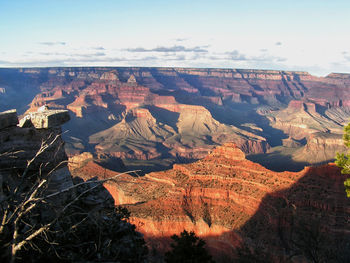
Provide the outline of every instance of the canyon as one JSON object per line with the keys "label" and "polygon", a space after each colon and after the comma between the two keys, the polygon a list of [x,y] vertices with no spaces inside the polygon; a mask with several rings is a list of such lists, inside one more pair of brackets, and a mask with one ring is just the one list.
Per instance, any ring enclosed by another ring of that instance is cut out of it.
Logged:
{"label": "canyon", "polygon": [[[125,206],[130,212],[129,220],[144,237],[150,250],[151,261],[161,261],[164,253],[169,249],[170,236],[184,230],[193,231],[206,241],[208,249],[217,262],[228,262],[243,253],[257,255],[269,262],[307,262],[310,250],[322,258],[344,254],[349,237],[350,202],[346,197],[343,181],[347,176],[340,174],[340,169],[331,162],[337,152],[346,152],[342,139],[343,128],[350,116],[350,74],[331,74],[325,77],[316,77],[304,72],[234,69],[146,68],[120,68],[86,67],[82,68],[42,68],[0,69],[0,110],[7,110],[16,106],[21,117],[19,125],[15,111],[6,111],[4,120],[0,114],[0,130],[4,126],[7,134],[1,136],[3,152],[9,152],[14,140],[17,148],[22,146],[33,155],[39,144],[37,133],[45,133],[48,127],[62,125],[65,152],[60,138],[60,155],[68,158],[69,176],[86,180],[111,178],[126,170],[135,170],[132,175],[124,174],[103,184],[118,205]],[[316,244],[304,240],[315,238]],[[26,158],[19,158],[22,165]],[[27,144],[28,139],[36,145]],[[8,132],[7,127],[17,132]],[[55,134],[61,134],[60,127]]]}
{"label": "canyon", "polygon": [[[237,256],[237,248],[245,246],[259,256],[270,256],[268,262],[305,262],[308,258],[299,250],[301,246],[308,250],[314,250],[318,257],[327,251],[338,251],[339,255],[345,255],[342,246],[349,237],[350,200],[346,196],[343,183],[345,176],[340,174],[340,169],[333,164],[314,167],[305,167],[301,172],[274,172],[246,159],[244,152],[231,142],[213,149],[207,157],[190,164],[175,164],[171,170],[150,173],[142,177],[135,175],[123,175],[105,185],[113,197],[116,205],[124,205],[131,213],[130,222],[136,225],[138,231],[143,233],[150,249],[157,258],[170,248],[170,236],[178,234],[184,230],[193,231],[206,241],[208,249],[217,262],[228,262]],[[105,169],[91,159],[71,169],[72,175],[85,176],[85,179],[98,175],[99,179],[115,176],[117,172]],[[304,242],[310,238],[316,238],[317,243]]]}
{"label": "canyon", "polygon": [[270,70],[224,69],[108,67],[42,68],[0,69],[0,110],[7,110],[9,106],[16,107],[21,114],[34,112],[44,104],[53,109],[65,109],[70,112],[72,121],[63,126],[66,151],[69,157],[89,151],[98,162],[108,168],[119,169],[121,158],[126,169],[142,168],[144,173],[170,168],[172,164],[192,162],[203,158],[215,147],[227,142],[233,142],[247,154],[249,158],[277,171],[302,169],[304,165],[326,163],[332,160],[335,153],[345,151],[342,141],[342,130],[350,115],[349,74],[332,73],[325,77],[315,77],[306,72],[294,72]]}

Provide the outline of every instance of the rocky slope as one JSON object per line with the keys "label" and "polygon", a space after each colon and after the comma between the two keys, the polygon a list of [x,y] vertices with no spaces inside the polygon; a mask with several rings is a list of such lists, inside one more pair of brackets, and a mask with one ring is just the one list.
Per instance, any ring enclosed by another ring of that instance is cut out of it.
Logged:
{"label": "rocky slope", "polygon": [[[150,173],[143,177],[121,176],[114,182],[109,183],[106,187],[114,197],[116,204],[125,204],[131,213],[131,220],[144,235],[153,249],[160,252],[168,249],[170,235],[179,233],[185,229],[193,231],[206,240],[209,248],[219,262],[236,256],[236,248],[246,243],[252,251],[259,249],[269,252],[275,259],[279,258],[288,263],[287,258],[297,252],[293,245],[294,240],[300,242],[296,233],[301,227],[298,222],[317,222],[318,234],[326,233],[328,241],[349,237],[349,226],[346,222],[350,215],[350,202],[345,195],[342,177],[338,168],[331,164],[318,167],[307,167],[299,172],[274,172],[245,159],[245,154],[233,144],[226,144],[215,149],[206,158],[191,164],[175,164],[172,170]],[[94,175],[103,173],[104,177],[113,176],[115,172],[104,170],[95,163],[91,162],[73,171],[76,174]]]}
{"label": "rocky slope", "polygon": [[[204,157],[212,148],[226,142],[233,141],[246,153],[251,154],[266,153],[271,146],[283,146],[283,140],[289,137],[299,143],[288,144],[292,150],[300,152],[307,142],[319,135],[341,134],[343,125],[347,122],[350,115],[350,96],[347,91],[350,84],[349,74],[332,74],[322,78],[313,76],[305,72],[293,72],[266,70],[220,69],[168,68],[105,68],[87,67],[82,68],[0,69],[0,100],[4,102],[15,93],[20,97],[18,103],[25,109],[25,97],[36,95],[26,112],[31,112],[44,105],[59,109],[68,109],[72,114],[72,120],[64,128],[70,131],[65,136],[67,153],[71,156],[87,151],[93,153],[96,159],[101,155],[125,158],[127,162],[140,160],[141,166],[156,160],[168,163],[190,161]],[[327,154],[311,160],[307,155],[302,161],[309,163],[327,161],[331,154]],[[331,147],[338,151],[343,150],[335,144]],[[302,155],[290,157],[298,161]]]}

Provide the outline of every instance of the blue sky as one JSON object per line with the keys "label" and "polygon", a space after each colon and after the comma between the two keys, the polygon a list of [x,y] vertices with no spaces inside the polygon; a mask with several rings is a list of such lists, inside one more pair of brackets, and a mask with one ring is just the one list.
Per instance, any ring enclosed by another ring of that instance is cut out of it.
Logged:
{"label": "blue sky", "polygon": [[318,75],[325,75],[331,72],[350,72],[350,1],[332,0],[281,0],[277,1],[269,0],[262,1],[252,0],[239,1],[215,0],[170,1],[150,0],[146,1],[88,0],[0,0],[0,67],[59,66],[159,66],[249,68],[292,70],[303,70]]}

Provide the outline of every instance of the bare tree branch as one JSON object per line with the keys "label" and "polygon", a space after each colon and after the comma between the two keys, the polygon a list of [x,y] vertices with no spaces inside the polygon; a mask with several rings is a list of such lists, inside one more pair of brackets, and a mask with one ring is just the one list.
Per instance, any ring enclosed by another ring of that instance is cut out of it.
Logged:
{"label": "bare tree branch", "polygon": [[37,158],[40,155],[44,152],[57,141],[58,138],[60,138],[61,134],[62,133],[58,134],[57,134],[54,139],[50,142],[49,141],[51,137],[52,134],[50,134],[48,138],[46,140],[42,140],[42,141],[41,145],[39,149],[35,155],[31,160],[28,160],[27,165],[22,175],[22,177],[25,177],[27,174],[31,165]]}
{"label": "bare tree branch", "polygon": [[[36,249],[40,249],[33,243],[33,239],[41,235],[48,240],[47,234],[51,227],[58,222],[68,209],[75,203],[81,199],[81,197],[100,186],[105,182],[114,180],[121,175],[133,173],[137,174],[140,170],[129,171],[117,174],[111,177],[100,180],[82,182],[51,194],[45,194],[45,188],[50,184],[50,176],[61,166],[68,161],[63,161],[58,164],[48,172],[43,173],[43,168],[50,163],[41,163],[37,172],[32,175],[32,165],[38,158],[42,154],[60,138],[61,134],[54,136],[51,133],[46,139],[42,141],[39,149],[33,157],[28,161],[22,173],[18,177],[20,178],[13,190],[9,189],[9,196],[0,202],[1,206],[0,235],[4,232],[7,225],[12,239],[8,245],[10,250],[10,261],[15,262],[18,256],[18,252],[25,246],[28,245]],[[45,203],[48,199],[56,197],[63,193],[66,193],[81,186],[94,184],[83,191],[55,214],[55,218],[51,218],[49,223],[40,222],[32,223],[30,218],[36,217],[41,214],[36,215],[33,211],[37,208],[41,207],[40,205]],[[28,185],[26,181],[31,179],[35,174],[40,179],[31,187],[29,191],[25,190]],[[74,228],[85,222],[90,214],[86,214],[86,217],[72,226]],[[1,153],[0,157],[10,155],[10,153]],[[23,152],[18,151],[12,154]]]}
{"label": "bare tree branch", "polygon": [[17,244],[15,242],[12,246],[12,255],[11,262],[15,262],[16,256],[15,258],[17,251],[18,251],[26,244],[35,237],[47,230],[48,230],[50,226],[55,222],[53,221],[45,225],[40,228],[23,240]]}

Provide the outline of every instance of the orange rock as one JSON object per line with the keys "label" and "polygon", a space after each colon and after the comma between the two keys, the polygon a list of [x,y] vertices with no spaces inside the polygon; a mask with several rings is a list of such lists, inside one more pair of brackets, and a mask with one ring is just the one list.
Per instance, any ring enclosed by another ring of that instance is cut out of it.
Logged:
{"label": "orange rock", "polygon": [[[115,183],[110,182],[106,186],[114,197],[116,204],[126,205],[131,213],[131,222],[135,224],[138,230],[143,233],[150,247],[163,252],[169,249],[169,237],[174,234],[178,234],[184,230],[193,231],[198,235],[206,240],[209,249],[219,261],[221,256],[228,258],[235,257],[235,248],[245,240],[249,240],[255,233],[257,241],[263,239],[266,248],[283,257],[283,247],[279,238],[279,231],[288,232],[292,225],[294,208],[305,220],[311,220],[317,214],[323,214],[321,224],[328,227],[332,238],[350,230],[350,226],[337,224],[327,225],[334,220],[350,218],[350,204],[345,195],[343,181],[338,168],[331,164],[319,167],[308,167],[299,172],[274,172],[245,159],[244,153],[234,144],[230,143],[216,148],[204,159],[190,164],[174,165],[173,169],[162,172],[154,172],[142,177],[135,177],[124,175],[118,178]],[[93,175],[100,174],[94,170]]]}

